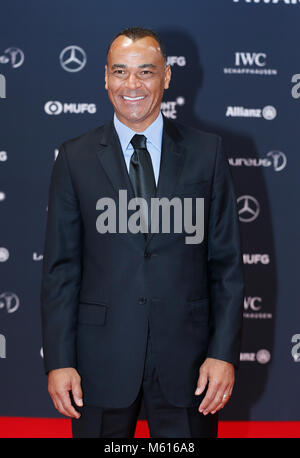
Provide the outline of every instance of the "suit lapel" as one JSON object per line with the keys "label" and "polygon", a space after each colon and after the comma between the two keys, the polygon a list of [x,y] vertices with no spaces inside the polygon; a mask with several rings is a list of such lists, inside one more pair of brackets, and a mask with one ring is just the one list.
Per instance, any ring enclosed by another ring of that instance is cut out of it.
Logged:
{"label": "suit lapel", "polygon": [[164,117],[164,125],[162,143],[162,150],[160,168],[157,188],[156,197],[160,198],[162,197],[166,197],[170,198],[173,192],[182,169],[185,156],[183,146],[180,144],[181,136],[175,125],[171,123],[168,119]]}
{"label": "suit lapel", "polygon": [[[180,144],[181,136],[176,126],[164,117],[164,123],[162,143],[162,149],[159,174],[156,193],[156,197],[160,198],[164,197],[171,198],[183,167],[185,155],[183,146]],[[101,133],[99,149],[97,151],[97,156],[116,193],[117,198],[119,198],[119,190],[123,189],[127,190],[127,197],[128,201],[134,197],[134,193],[129,176],[125,160],[117,134],[112,121],[104,126]],[[146,247],[156,233],[149,233],[146,239],[143,234],[139,232]],[[139,234],[133,234],[135,238]]]}
{"label": "suit lapel", "polygon": [[[169,199],[171,198],[182,170],[185,157],[184,148],[179,142],[182,138],[176,126],[172,123],[163,115],[164,121],[163,135],[162,142],[162,149],[159,174],[156,195],[157,198],[165,197]],[[147,247],[155,234],[155,231],[148,234],[146,242]]]}
{"label": "suit lapel", "polygon": [[[134,197],[134,193],[127,169],[127,167],[118,136],[114,127],[113,120],[110,123],[104,126],[101,133],[99,149],[97,151],[97,156],[116,194],[116,199],[119,199],[119,190],[127,190],[127,202]],[[140,232],[133,234],[128,232],[124,234],[122,233],[118,235],[131,239],[134,244],[138,242],[142,248],[145,246],[145,235]]]}
{"label": "suit lapel", "polygon": [[127,196],[128,200],[134,197],[134,193],[129,176],[125,160],[118,137],[114,127],[113,122],[104,126],[100,141],[100,147],[97,152],[97,156],[117,195],[118,198],[120,189],[127,190]]}

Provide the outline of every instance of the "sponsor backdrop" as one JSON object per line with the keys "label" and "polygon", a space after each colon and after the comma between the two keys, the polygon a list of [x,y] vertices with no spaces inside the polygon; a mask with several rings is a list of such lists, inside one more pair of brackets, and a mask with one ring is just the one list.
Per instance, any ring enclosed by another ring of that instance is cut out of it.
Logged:
{"label": "sponsor backdrop", "polygon": [[[153,28],[164,38],[173,75],[171,87],[165,94],[161,111],[170,118],[221,135],[236,187],[242,239],[246,287],[244,306],[244,330],[240,368],[233,397],[221,414],[222,420],[283,421],[300,420],[298,397],[300,360],[300,309],[298,304],[299,270],[299,202],[297,186],[300,166],[299,143],[300,84],[299,41],[300,0],[186,0],[183,4],[169,0],[143,3],[133,0],[129,4],[120,0],[104,4],[98,1],[32,1],[2,0],[0,19],[0,105],[1,125],[0,148],[0,213],[1,217],[0,256],[0,416],[58,417],[47,393],[47,379],[43,372],[39,302],[42,259],[50,174],[60,143],[110,120],[113,112],[104,87],[104,69],[107,46],[113,36],[126,26],[137,25]],[[139,417],[144,418],[144,408]]]}

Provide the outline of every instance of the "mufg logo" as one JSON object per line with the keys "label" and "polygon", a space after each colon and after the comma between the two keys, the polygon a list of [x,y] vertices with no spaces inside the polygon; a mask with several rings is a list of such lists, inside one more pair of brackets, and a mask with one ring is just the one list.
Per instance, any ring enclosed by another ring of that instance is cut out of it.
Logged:
{"label": "mufg logo", "polygon": [[5,75],[0,74],[0,98],[6,98],[6,80],[4,76]]}

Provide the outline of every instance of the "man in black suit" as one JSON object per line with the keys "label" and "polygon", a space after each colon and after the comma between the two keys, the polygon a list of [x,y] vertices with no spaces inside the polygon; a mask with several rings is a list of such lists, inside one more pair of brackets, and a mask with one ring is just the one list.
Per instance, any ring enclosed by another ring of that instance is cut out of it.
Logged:
{"label": "man in black suit", "polygon": [[[73,437],[132,437],[143,398],[151,437],[217,437],[217,413],[230,398],[234,383],[234,369],[238,366],[241,335],[243,293],[244,289],[236,200],[228,162],[222,151],[220,137],[180,125],[163,117],[160,110],[164,90],[168,88],[171,76],[163,45],[159,37],[149,29],[129,28],[115,36],[109,48],[105,73],[105,86],[115,112],[113,121],[62,144],[53,168],[50,185],[41,292],[44,360],[49,392],[57,411],[72,418]],[[178,222],[170,216],[171,203],[179,203],[192,202],[185,215],[201,223],[200,239],[187,242],[188,224],[180,232],[174,227]],[[149,212],[151,201],[164,198],[170,205],[164,207],[156,230]],[[122,190],[131,203],[140,199],[147,203],[134,215],[132,205],[128,205],[130,218],[124,222],[124,197]],[[162,228],[167,218],[170,224],[167,231]]]}

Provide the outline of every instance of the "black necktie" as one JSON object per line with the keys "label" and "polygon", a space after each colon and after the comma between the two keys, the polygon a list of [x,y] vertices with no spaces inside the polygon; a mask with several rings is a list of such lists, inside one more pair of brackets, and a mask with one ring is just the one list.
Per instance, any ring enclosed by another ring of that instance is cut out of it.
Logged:
{"label": "black necktie", "polygon": [[134,190],[135,196],[144,198],[147,202],[148,206],[148,230],[150,225],[151,205],[151,197],[154,197],[156,192],[156,186],[152,163],[151,157],[146,147],[146,136],[137,134],[133,136],[131,141],[134,151],[131,157],[129,169],[129,174]]}

